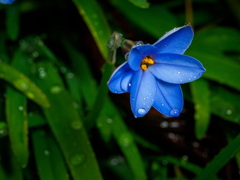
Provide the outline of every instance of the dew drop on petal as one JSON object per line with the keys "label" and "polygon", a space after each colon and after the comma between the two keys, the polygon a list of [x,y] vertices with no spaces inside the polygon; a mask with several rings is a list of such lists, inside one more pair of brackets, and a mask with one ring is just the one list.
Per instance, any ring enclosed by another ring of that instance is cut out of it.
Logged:
{"label": "dew drop on petal", "polygon": [[146,110],[142,108],[138,109],[138,114],[140,115],[144,115],[146,112]]}
{"label": "dew drop on petal", "polygon": [[179,113],[180,113],[178,109],[175,108],[170,111],[170,115],[174,117],[179,115]]}

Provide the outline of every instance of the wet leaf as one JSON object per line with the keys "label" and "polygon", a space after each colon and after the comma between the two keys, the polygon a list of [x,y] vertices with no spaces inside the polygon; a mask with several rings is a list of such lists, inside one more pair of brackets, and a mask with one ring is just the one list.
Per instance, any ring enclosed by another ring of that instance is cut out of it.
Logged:
{"label": "wet leaf", "polygon": [[92,35],[95,40],[98,47],[102,55],[106,60],[107,57],[107,52],[108,54],[107,47],[108,41],[111,35],[111,31],[103,12],[103,11],[96,1],[92,0],[73,0],[73,1],[79,12],[83,18],[89,29]]}

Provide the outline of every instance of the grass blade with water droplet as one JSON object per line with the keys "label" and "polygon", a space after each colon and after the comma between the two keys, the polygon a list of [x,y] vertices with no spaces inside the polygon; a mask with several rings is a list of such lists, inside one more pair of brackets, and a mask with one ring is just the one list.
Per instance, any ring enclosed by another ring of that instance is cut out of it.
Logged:
{"label": "grass blade with water droplet", "polygon": [[[31,133],[33,146],[34,150],[35,157],[36,161],[37,168],[39,176],[40,179],[43,180],[47,177],[50,180],[55,180],[51,165],[52,165],[51,159],[49,155],[46,154],[49,153],[49,148],[46,140],[46,136],[44,131],[42,130],[36,130]],[[57,163],[56,161],[55,163]]]}
{"label": "grass blade with water droplet", "polygon": [[11,88],[13,87],[9,87],[7,88],[6,97],[6,117],[8,125],[8,128],[11,145],[13,152],[17,159],[19,163],[22,167],[26,167],[26,166],[28,162],[29,155],[28,144],[28,128],[26,106],[27,102],[27,98],[21,93],[15,89]]}
{"label": "grass blade with water droplet", "polygon": [[126,126],[123,120],[115,107],[111,101],[107,98],[106,102],[104,105],[103,110],[100,117],[106,117],[106,119],[101,118],[99,119],[100,121],[104,120],[104,121],[100,123],[106,123],[106,120],[111,119],[111,122],[107,121],[112,132],[112,134],[114,138],[118,144],[121,150],[126,158],[129,165],[134,175],[134,178],[139,180],[143,180],[147,179],[145,172],[143,161],[140,154],[138,149],[134,141],[134,139],[131,133]]}
{"label": "grass blade with water droplet", "polygon": [[16,70],[16,69],[5,63],[1,61],[0,62],[0,78],[5,80],[9,82],[11,84],[17,89],[26,95],[27,97],[35,102],[41,106],[45,107],[49,107],[49,103],[46,96],[30,79],[20,72]]}
{"label": "grass blade with water droplet", "polygon": [[198,139],[200,139],[204,137],[209,126],[210,120],[210,114],[211,116],[210,109],[210,92],[207,81],[203,79],[200,79],[191,83],[190,84],[191,90],[193,98],[193,100],[195,108],[195,112],[194,116],[195,120],[195,134]]}
{"label": "grass blade with water droplet", "polygon": [[37,84],[42,88],[47,95],[51,104],[51,108],[45,108],[44,111],[48,122],[61,148],[65,158],[68,166],[72,175],[75,180],[84,179],[93,179],[97,180],[102,179],[101,174],[99,170],[95,156],[82,123],[77,111],[74,107],[72,99],[63,86],[63,83],[55,68],[49,63],[40,63],[39,66],[45,68],[48,75],[46,78],[36,80]]}
{"label": "grass blade with water droplet", "polygon": [[[28,162],[29,155],[28,144],[28,131],[27,110],[27,97],[23,94],[14,88],[9,86],[6,91],[6,117],[8,125],[9,134],[11,146],[14,154],[22,167],[26,167]],[[21,51],[17,51],[14,55],[13,61],[12,62],[12,66],[16,67],[17,69],[26,75],[30,75],[30,64],[26,62],[26,60],[27,59],[23,58],[23,55]]]}
{"label": "grass blade with water droplet", "polygon": [[[39,176],[42,180],[46,179],[47,176],[49,180],[51,179],[58,180],[69,180],[69,177],[65,163],[65,162],[61,154],[61,151],[54,140],[48,133],[43,130],[37,129],[39,130],[34,130],[32,133],[32,138],[37,167]],[[33,122],[37,117],[37,119],[42,118],[42,117],[36,114],[30,117]]]}
{"label": "grass blade with water droplet", "polygon": [[102,10],[95,0],[72,0],[82,16],[90,31],[92,35],[95,40],[98,47],[102,55],[105,59],[107,58],[107,54],[108,52],[107,47],[108,41],[111,35],[111,31],[103,12],[102,11]]}

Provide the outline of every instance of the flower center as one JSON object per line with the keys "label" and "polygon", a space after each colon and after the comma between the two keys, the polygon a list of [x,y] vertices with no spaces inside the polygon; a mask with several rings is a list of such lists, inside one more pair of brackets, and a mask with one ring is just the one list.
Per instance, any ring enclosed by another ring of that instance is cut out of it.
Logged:
{"label": "flower center", "polygon": [[141,66],[140,64],[141,69],[146,70],[150,65],[154,64],[154,63],[153,59],[149,56],[146,56],[141,62]]}

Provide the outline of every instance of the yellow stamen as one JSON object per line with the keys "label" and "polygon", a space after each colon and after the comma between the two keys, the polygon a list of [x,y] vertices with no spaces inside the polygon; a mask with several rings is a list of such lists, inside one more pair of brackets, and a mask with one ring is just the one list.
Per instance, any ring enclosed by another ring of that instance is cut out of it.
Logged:
{"label": "yellow stamen", "polygon": [[154,62],[152,58],[148,56],[144,58],[141,63],[140,67],[144,70],[146,70],[150,65],[154,64]]}
{"label": "yellow stamen", "polygon": [[145,64],[141,64],[141,68],[144,70],[148,69],[147,68],[147,65]]}

